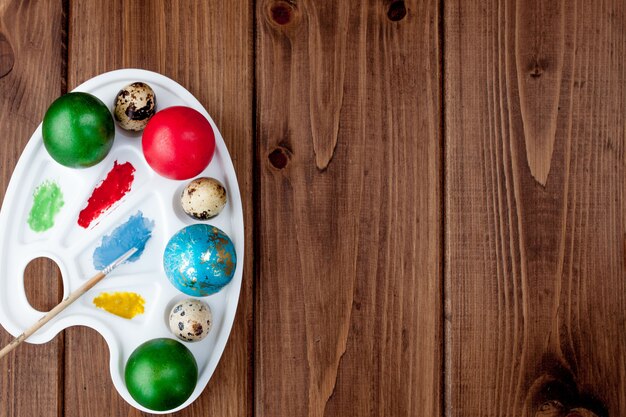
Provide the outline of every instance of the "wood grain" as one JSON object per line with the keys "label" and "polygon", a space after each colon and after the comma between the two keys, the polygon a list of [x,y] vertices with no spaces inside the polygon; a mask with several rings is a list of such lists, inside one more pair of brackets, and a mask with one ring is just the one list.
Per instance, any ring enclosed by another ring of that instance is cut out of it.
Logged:
{"label": "wood grain", "polygon": [[258,166],[260,171],[259,278],[256,289],[255,407],[257,416],[440,416],[441,186],[440,79],[437,2],[368,2],[257,1],[257,86]]}
{"label": "wood grain", "polygon": [[[159,72],[176,80],[197,97],[211,115],[222,133],[234,163],[243,200],[246,234],[244,277],[238,312],[228,344],[216,371],[202,396],[177,416],[246,416],[252,413],[252,269],[253,250],[252,197],[252,8],[248,2],[160,1],[116,1],[102,2],[72,1],[70,5],[69,72],[69,88],[73,87],[87,79],[106,71],[124,67],[138,67]],[[70,329],[67,338],[67,364],[65,386],[66,416],[101,415],[101,409],[112,415],[142,415],[127,405],[114,389],[108,370],[108,351],[104,342],[95,332],[85,329]]]}
{"label": "wood grain", "polygon": [[[5,190],[16,161],[51,101],[67,89],[103,72],[128,66],[155,70],[177,80],[199,98],[219,126],[235,164],[244,205],[247,238],[243,289],[233,331],[220,365],[203,395],[178,416],[463,416],[604,417],[626,415],[626,253],[625,166],[626,54],[625,5],[617,0],[372,1],[255,0],[204,2],[200,0],[109,1],[67,0],[53,2],[0,0],[0,124],[2,128],[0,182]],[[143,415],[123,401],[110,382],[107,345],[95,331],[74,327],[46,345],[25,345],[0,363],[1,416],[58,416]],[[43,262],[28,270],[29,301],[43,310],[55,305],[61,293],[53,264]],[[0,346],[11,338],[0,329]],[[37,277],[55,281],[48,289]]]}
{"label": "wood grain", "polygon": [[[31,260],[26,266],[23,275],[25,293],[27,300],[34,309],[41,311],[48,311],[63,300],[63,282],[61,272],[58,265],[52,259],[45,257],[39,257]],[[58,288],[56,294],[50,294],[50,288]]]}
{"label": "wood grain", "polygon": [[445,192],[446,338],[446,408],[449,416],[620,416],[626,414],[626,309],[624,239],[624,131],[624,89],[626,38],[623,1],[591,2],[505,1],[445,1],[445,102],[446,188]]}
{"label": "wood grain", "polygon": [[[2,127],[0,181],[0,189],[3,197],[15,165],[25,145],[41,121],[48,104],[61,93],[62,81],[61,26],[61,6],[57,2],[33,1],[26,3],[15,1],[0,0],[0,123]],[[63,335],[59,335],[49,343],[42,345],[25,344],[0,362],[0,390],[2,397],[0,416],[57,416],[63,409],[62,381],[63,375]],[[37,284],[28,278],[29,301],[40,310],[47,310],[54,306],[61,293],[53,265],[41,263],[29,269],[28,273],[40,276]],[[3,328],[0,332],[0,345],[5,346],[12,338]]]}
{"label": "wood grain", "polygon": [[0,79],[6,75],[11,71],[13,67],[15,62],[15,58],[12,46],[4,33],[0,29]]}

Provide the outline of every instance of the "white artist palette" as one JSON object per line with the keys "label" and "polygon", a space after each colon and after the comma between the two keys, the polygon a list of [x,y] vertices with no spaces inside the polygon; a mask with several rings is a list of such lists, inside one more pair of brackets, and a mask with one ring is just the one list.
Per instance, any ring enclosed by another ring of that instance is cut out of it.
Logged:
{"label": "white artist palette", "polygon": [[[31,138],[18,162],[8,187],[0,216],[0,324],[15,337],[44,315],[32,307],[27,300],[24,288],[24,270],[30,261],[39,257],[51,257],[59,266],[63,277],[64,298],[97,272],[92,263],[92,254],[102,238],[138,211],[156,223],[141,259],[122,265],[95,287],[27,340],[32,343],[45,343],[66,327],[77,325],[89,326],[99,332],[108,344],[110,352],[110,373],[116,389],[125,400],[138,409],[155,413],[139,405],[130,395],[124,383],[124,370],[127,359],[136,347],[148,340],[160,337],[174,338],[168,327],[168,312],[176,302],[187,297],[170,284],[163,269],[162,255],[169,238],[182,227],[198,222],[186,216],[179,204],[179,197],[187,181],[170,180],[159,176],[146,163],[141,150],[141,135],[127,132],[117,126],[113,148],[104,161],[88,169],[71,169],[56,163],[44,149],[41,124]],[[204,223],[218,227],[230,237],[235,247],[238,262],[233,280],[221,292],[201,299],[209,305],[213,313],[213,329],[203,341],[183,344],[191,350],[198,364],[199,378],[194,392],[186,402],[171,412],[186,407],[200,395],[214,371],[225,347],[233,323],[241,287],[244,253],[244,235],[241,199],[234,168],[221,134],[203,106],[184,88],[167,77],[145,70],[125,69],[103,74],[89,80],[74,90],[91,93],[103,101],[111,109],[117,92],[130,82],[141,81],[150,85],[156,93],[157,111],[175,105],[185,105],[200,111],[209,121],[215,133],[216,149],[212,162],[199,176],[214,177],[225,185],[229,201],[220,215]],[[131,190],[122,200],[88,229],[84,229],[77,224],[78,215],[94,189],[113,167],[114,161],[131,163],[136,171]],[[55,181],[63,191],[64,203],[52,229],[36,234],[28,227],[27,218],[33,202],[33,191],[45,180]],[[145,300],[145,313],[128,320],[94,307],[93,299],[103,291],[127,291],[139,293]]]}

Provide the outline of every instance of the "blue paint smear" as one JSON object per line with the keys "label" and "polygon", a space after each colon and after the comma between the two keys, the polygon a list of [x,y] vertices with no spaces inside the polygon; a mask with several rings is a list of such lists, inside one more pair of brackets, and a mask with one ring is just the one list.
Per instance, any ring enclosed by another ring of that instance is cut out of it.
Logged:
{"label": "blue paint smear", "polygon": [[96,270],[102,270],[132,248],[136,247],[138,250],[126,261],[133,262],[140,258],[145,248],[146,243],[150,239],[155,222],[144,217],[142,212],[138,210],[137,214],[132,216],[123,224],[114,229],[112,233],[103,237],[100,246],[96,248],[93,254],[93,264]]}

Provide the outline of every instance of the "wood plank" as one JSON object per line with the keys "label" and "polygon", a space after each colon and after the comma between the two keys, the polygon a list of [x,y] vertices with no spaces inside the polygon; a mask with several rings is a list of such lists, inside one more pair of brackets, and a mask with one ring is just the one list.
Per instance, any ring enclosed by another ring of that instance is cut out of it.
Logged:
{"label": "wood plank", "polygon": [[257,1],[257,67],[258,163],[260,171],[259,278],[256,285],[256,416],[440,416],[441,350],[441,155],[438,3],[434,1],[363,1],[322,2],[304,1]]}
{"label": "wood plank", "polygon": [[626,126],[624,115],[626,39],[624,5],[621,1],[445,1],[445,46],[446,242],[445,249],[447,377],[445,385],[447,416],[626,416],[626,320],[624,134]]}
{"label": "wood plank", "polygon": [[[177,416],[246,416],[252,413],[251,355],[252,351],[252,262],[253,256],[252,233],[252,145],[252,9],[249,2],[160,1],[120,2],[71,1],[69,85],[73,87],[85,80],[102,72],[124,67],[137,67],[159,72],[179,82],[200,100],[217,124],[225,140],[234,163],[243,200],[246,230],[244,280],[237,316],[227,347],[215,373],[201,397]],[[114,389],[108,373],[108,350],[105,343],[95,332],[85,329],[70,329],[67,338],[66,416],[98,415],[99,410],[106,409],[112,415],[141,415],[138,411],[127,405]]]}
{"label": "wood plank", "polygon": [[[62,8],[59,2],[36,1],[24,2],[0,0],[0,125],[3,129],[0,145],[0,192],[3,197],[15,165],[27,142],[41,121],[48,106],[62,91]],[[64,335],[59,335],[49,343],[42,345],[24,344],[0,362],[0,416],[56,416],[62,413],[63,403],[62,388]],[[62,288],[58,284],[55,265],[40,262],[28,269],[27,287],[29,300],[33,306],[42,310],[50,310],[62,295]],[[3,347],[13,338],[5,330],[0,329],[0,343]]]}

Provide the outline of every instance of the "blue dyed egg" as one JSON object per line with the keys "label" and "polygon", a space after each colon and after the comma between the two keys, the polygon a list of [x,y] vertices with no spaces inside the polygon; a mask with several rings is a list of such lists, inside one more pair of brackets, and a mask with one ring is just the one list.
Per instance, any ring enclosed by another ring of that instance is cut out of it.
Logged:
{"label": "blue dyed egg", "polygon": [[216,227],[205,224],[195,224],[182,229],[172,236],[165,249],[163,260],[164,268],[169,281],[180,291],[191,296],[205,296],[213,294],[219,291],[232,280],[236,267],[236,255],[233,243],[223,231]]}

